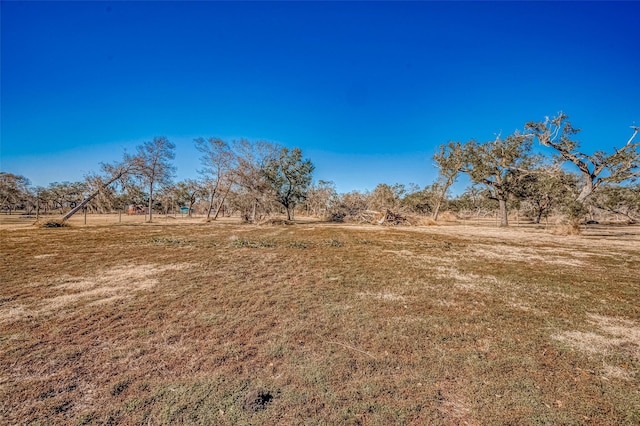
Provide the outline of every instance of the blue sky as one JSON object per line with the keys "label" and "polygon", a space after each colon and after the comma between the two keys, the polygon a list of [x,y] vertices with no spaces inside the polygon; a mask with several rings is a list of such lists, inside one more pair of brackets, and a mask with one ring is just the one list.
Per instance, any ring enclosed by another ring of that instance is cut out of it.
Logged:
{"label": "blue sky", "polygon": [[631,124],[640,124],[639,2],[96,2],[1,2],[1,170],[24,175],[36,185],[79,180],[88,172],[99,171],[99,162],[118,160],[125,149],[131,152],[142,142],[163,134],[176,144],[177,179],[196,177],[200,165],[192,140],[197,137],[266,139],[289,147],[299,146],[316,166],[315,179],[334,180],[340,192],[372,189],[379,183],[430,184],[438,174],[431,159],[436,147],[450,140],[490,140],[500,131],[506,136],[529,121],[564,111],[583,132],[578,136],[587,152],[623,145],[631,134]]}

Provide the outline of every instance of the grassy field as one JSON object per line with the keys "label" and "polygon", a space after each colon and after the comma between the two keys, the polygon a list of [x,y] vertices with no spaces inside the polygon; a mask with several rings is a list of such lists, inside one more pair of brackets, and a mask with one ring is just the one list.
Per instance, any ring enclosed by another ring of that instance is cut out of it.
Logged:
{"label": "grassy field", "polygon": [[537,227],[504,229],[464,225],[400,228],[313,223],[261,226],[220,223],[181,222],[158,219],[157,224],[123,223],[83,226],[79,217],[71,228],[37,229],[24,222],[0,227],[0,419],[2,424],[246,424],[447,425],[640,424],[640,229],[636,227],[591,227],[580,236],[558,236]]}

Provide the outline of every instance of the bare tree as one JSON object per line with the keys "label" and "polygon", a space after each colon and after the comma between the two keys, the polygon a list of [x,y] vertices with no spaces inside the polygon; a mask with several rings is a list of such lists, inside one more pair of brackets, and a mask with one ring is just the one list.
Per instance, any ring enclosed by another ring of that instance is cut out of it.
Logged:
{"label": "bare tree", "polygon": [[233,170],[236,163],[236,158],[229,144],[221,139],[217,138],[199,138],[195,140],[196,147],[203,155],[200,157],[201,163],[205,168],[198,172],[203,176],[208,193],[209,199],[209,205],[207,212],[206,221],[211,220],[210,216],[217,199],[217,205],[213,220],[216,220],[223,205],[233,185]]}
{"label": "bare tree", "polygon": [[578,203],[583,204],[600,186],[611,183],[620,183],[634,179],[640,176],[640,142],[633,142],[640,129],[633,126],[633,134],[625,144],[619,148],[614,147],[613,152],[609,154],[602,151],[597,151],[591,155],[581,152],[579,142],[571,138],[581,130],[574,128],[565,114],[560,113],[555,117],[551,118],[547,117],[541,122],[531,122],[526,124],[526,128],[537,138],[542,145],[550,147],[557,151],[562,161],[567,161],[577,167],[583,178],[582,187],[576,199]]}
{"label": "bare tree", "polygon": [[337,193],[334,182],[330,181],[320,180],[320,181],[312,183],[308,189],[305,202],[308,214],[316,216],[326,216],[331,208],[332,204],[335,204],[337,197]]}
{"label": "bare tree", "polygon": [[154,137],[153,141],[148,141],[137,147],[137,154],[132,158],[134,166],[134,173],[148,188],[149,201],[148,199],[149,222],[152,222],[154,189],[156,185],[161,185],[168,184],[173,176],[175,169],[171,162],[175,157],[175,145],[165,137],[161,137]]}
{"label": "bare tree", "polygon": [[238,188],[234,197],[234,203],[241,211],[244,221],[255,222],[261,209],[265,214],[274,198],[273,189],[264,172],[268,163],[276,157],[279,149],[278,145],[263,141],[251,142],[245,139],[234,142],[234,149],[236,166],[233,171],[233,181]]}

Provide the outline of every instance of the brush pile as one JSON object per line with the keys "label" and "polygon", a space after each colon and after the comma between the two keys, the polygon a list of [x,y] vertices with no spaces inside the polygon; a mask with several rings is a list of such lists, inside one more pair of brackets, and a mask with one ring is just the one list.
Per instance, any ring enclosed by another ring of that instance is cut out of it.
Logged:
{"label": "brush pile", "polygon": [[386,211],[382,213],[382,215],[376,220],[376,224],[380,225],[393,226],[412,226],[412,224],[407,217],[398,212],[396,212],[386,209]]}
{"label": "brush pile", "polygon": [[384,211],[362,210],[351,212],[340,212],[332,214],[330,220],[334,222],[344,222],[364,224],[370,224],[386,226],[411,226],[419,224],[418,218],[409,218],[409,216],[403,213],[387,209]]}

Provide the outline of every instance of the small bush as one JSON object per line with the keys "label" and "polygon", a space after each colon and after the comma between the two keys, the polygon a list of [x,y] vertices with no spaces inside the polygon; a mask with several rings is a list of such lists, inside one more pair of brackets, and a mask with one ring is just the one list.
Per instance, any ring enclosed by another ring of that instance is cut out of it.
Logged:
{"label": "small bush", "polygon": [[249,392],[245,395],[243,403],[243,410],[250,412],[257,412],[261,410],[266,409],[268,405],[273,399],[273,395],[268,391],[264,389],[257,389]]}
{"label": "small bush", "polygon": [[151,243],[156,244],[179,245],[185,242],[184,240],[179,239],[171,237],[153,237],[149,239],[150,244]]}
{"label": "small bush", "polygon": [[41,228],[58,228],[67,227],[71,226],[67,223],[59,220],[50,220],[42,222],[37,222],[35,225]]}
{"label": "small bush", "polygon": [[130,384],[130,380],[129,379],[126,379],[119,381],[112,386],[111,392],[112,396],[116,396],[121,394],[123,392],[128,388]]}
{"label": "small bush", "polygon": [[289,244],[289,247],[292,248],[305,249],[309,247],[308,243],[301,241],[294,241]]}

